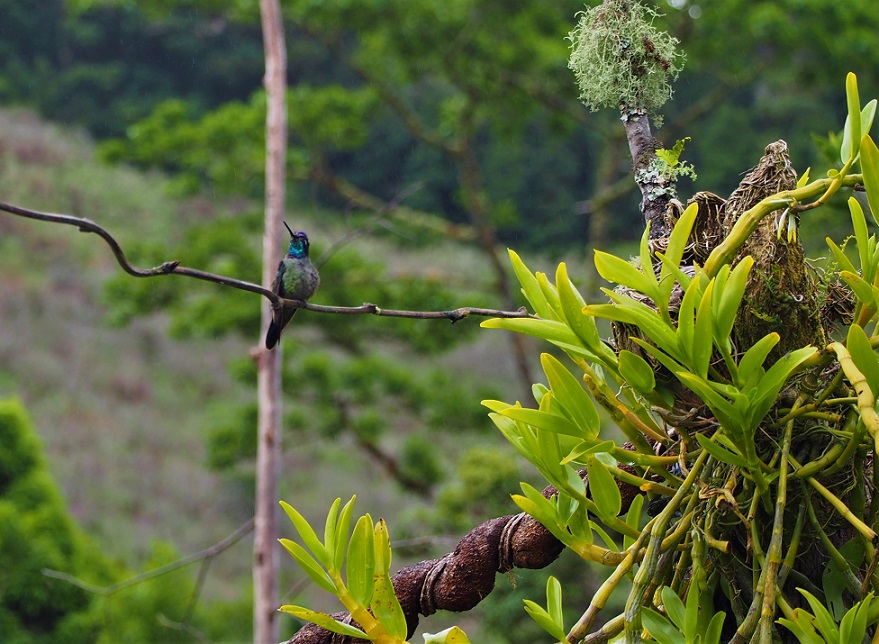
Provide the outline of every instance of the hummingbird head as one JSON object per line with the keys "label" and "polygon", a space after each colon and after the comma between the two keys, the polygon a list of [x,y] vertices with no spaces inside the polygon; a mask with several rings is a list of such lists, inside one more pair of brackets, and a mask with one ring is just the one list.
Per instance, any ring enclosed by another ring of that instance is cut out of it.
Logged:
{"label": "hummingbird head", "polygon": [[309,252],[309,241],[305,232],[291,230],[285,221],[284,224],[288,231],[291,237],[289,245],[288,255],[300,259],[308,256]]}

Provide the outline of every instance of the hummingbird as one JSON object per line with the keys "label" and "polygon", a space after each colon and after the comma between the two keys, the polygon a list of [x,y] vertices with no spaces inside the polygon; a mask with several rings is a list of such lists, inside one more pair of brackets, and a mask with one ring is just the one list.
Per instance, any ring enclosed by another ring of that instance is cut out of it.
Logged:
{"label": "hummingbird", "polygon": [[[318,288],[320,280],[318,271],[309,258],[309,241],[306,233],[299,231],[293,232],[285,221],[284,224],[291,237],[287,255],[279,264],[277,273],[271,290],[281,298],[305,301],[311,297]],[[273,311],[273,317],[266,336],[266,348],[270,350],[278,343],[281,332],[297,311],[297,307],[282,303],[282,308]]]}

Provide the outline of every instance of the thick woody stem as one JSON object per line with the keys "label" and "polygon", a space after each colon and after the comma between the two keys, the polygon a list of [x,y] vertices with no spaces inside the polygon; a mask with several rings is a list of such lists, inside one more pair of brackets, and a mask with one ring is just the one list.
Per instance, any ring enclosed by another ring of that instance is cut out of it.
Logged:
{"label": "thick woody stem", "polygon": [[646,223],[650,226],[650,239],[666,238],[670,233],[665,216],[666,210],[674,194],[675,180],[660,172],[657,166],[655,152],[662,144],[652,136],[648,114],[646,109],[621,105],[621,118],[624,124],[633,162],[633,176],[642,194],[641,211]]}
{"label": "thick woody stem", "polygon": [[[546,567],[558,557],[565,547],[542,524],[524,513],[489,520],[476,527],[461,540],[455,550],[439,559],[424,561],[400,570],[392,578],[395,592],[405,613],[410,637],[419,623],[419,615],[429,616],[440,610],[463,612],[473,608],[493,590],[496,573],[506,573],[514,568],[537,569]],[[364,641],[334,634],[313,624],[307,624],[286,644],[351,644]],[[639,492],[637,487],[618,481],[624,512]],[[337,613],[332,617],[350,624],[350,616],[346,613]],[[551,485],[542,492],[548,497],[558,493]],[[589,486],[585,469],[579,474]]]}

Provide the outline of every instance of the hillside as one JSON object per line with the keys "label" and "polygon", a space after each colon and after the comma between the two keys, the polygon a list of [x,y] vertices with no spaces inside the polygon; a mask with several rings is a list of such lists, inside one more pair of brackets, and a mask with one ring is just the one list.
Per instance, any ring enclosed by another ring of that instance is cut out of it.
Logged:
{"label": "hillside", "polygon": [[[212,472],[206,466],[206,437],[220,409],[251,403],[255,393],[228,375],[228,364],[246,359],[253,342],[233,335],[218,339],[170,339],[167,315],[145,315],[122,329],[108,325],[103,285],[120,271],[108,249],[96,236],[79,234],[75,229],[0,214],[0,396],[22,398],[43,440],[52,471],[63,490],[73,514],[108,554],[135,570],[144,563],[155,540],[170,541],[182,554],[203,549],[227,535],[250,516],[251,501],[245,476]],[[246,209],[250,204],[213,202],[205,197],[183,200],[169,196],[165,177],[96,163],[92,143],[82,134],[44,123],[27,111],[0,111],[0,199],[26,207],[84,216],[106,226],[124,245],[144,239],[173,248],[186,226]],[[333,498],[360,490],[359,509],[391,519],[408,503],[410,515],[417,516],[411,495],[406,495],[386,476],[375,478],[375,466],[342,436],[334,445],[305,434],[288,453],[283,493],[311,516],[319,517]],[[365,255],[393,259],[390,269],[393,275],[436,274],[446,283],[465,283],[482,270],[482,257],[470,250],[442,244],[411,252],[390,249],[385,242],[364,237],[351,244]],[[507,384],[505,394],[517,395],[502,333],[479,333],[477,338],[440,357],[438,362],[462,373]],[[233,597],[248,593],[250,544],[245,540],[213,565],[207,593]],[[316,217],[315,209],[305,206],[312,218],[308,228],[325,241],[341,238],[344,229]],[[453,466],[475,439],[457,437],[448,457]],[[331,466],[343,446],[345,477]],[[302,496],[318,489],[312,508]],[[448,541],[439,540],[436,553],[448,547]],[[214,290],[219,307],[225,292]],[[206,288],[192,281],[193,294]]]}

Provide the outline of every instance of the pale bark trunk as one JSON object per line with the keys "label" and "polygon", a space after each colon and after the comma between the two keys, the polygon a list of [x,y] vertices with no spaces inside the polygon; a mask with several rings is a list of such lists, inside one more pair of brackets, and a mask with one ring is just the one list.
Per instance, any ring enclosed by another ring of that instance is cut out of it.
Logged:
{"label": "pale bark trunk", "polygon": [[[277,539],[278,485],[281,463],[280,421],[281,415],[280,388],[281,347],[273,351],[264,350],[262,342],[272,316],[271,304],[263,302],[258,369],[258,440],[257,455],[253,576],[254,582],[254,643],[265,644],[277,642],[279,638],[277,621],[279,556]],[[260,0],[266,67],[264,81],[267,95],[266,142],[265,228],[263,242],[264,261],[262,283],[267,288],[271,288],[280,258],[279,235],[281,231],[285,198],[285,167],[287,132],[286,101],[286,55],[282,16],[278,0]]]}

